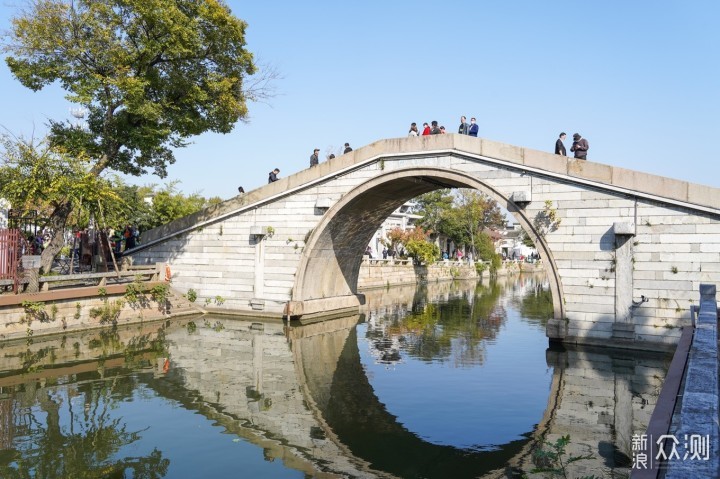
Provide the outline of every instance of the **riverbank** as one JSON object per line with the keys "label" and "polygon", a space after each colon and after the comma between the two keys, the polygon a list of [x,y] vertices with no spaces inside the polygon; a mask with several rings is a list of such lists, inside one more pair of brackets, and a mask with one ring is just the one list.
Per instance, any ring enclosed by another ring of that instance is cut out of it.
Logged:
{"label": "riverbank", "polygon": [[[365,258],[361,265],[358,280],[358,290],[363,290],[398,285],[464,279],[477,279],[490,276],[489,265],[482,263],[472,263],[446,260],[435,263],[429,266],[421,265],[414,265],[408,260],[393,260],[369,259]],[[524,272],[534,273],[545,271],[542,262],[532,263],[515,262],[509,261],[503,263],[496,273],[498,277],[517,274]]]}

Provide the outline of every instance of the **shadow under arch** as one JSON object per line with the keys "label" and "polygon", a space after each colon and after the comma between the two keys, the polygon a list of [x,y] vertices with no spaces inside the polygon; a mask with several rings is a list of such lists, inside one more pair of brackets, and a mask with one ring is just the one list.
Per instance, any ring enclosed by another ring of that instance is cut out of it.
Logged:
{"label": "shadow under arch", "polygon": [[547,244],[532,222],[519,207],[491,186],[464,172],[434,167],[414,167],[390,171],[379,175],[357,186],[328,210],[308,239],[300,261],[290,304],[287,312],[289,316],[327,312],[332,310],[358,306],[357,289],[358,277],[363,254],[374,233],[391,213],[407,201],[422,194],[443,188],[472,188],[486,194],[507,210],[535,240],[535,244],[545,262],[553,300],[554,318],[560,319],[564,318],[562,287],[553,255]]}

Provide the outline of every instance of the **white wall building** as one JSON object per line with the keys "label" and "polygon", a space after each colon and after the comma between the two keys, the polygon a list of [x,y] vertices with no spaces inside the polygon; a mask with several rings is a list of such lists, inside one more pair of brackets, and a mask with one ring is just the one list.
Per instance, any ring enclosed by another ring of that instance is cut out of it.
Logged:
{"label": "white wall building", "polygon": [[381,241],[387,239],[387,232],[397,227],[401,228],[404,230],[414,228],[415,222],[423,216],[413,213],[415,202],[409,200],[392,213],[382,224],[374,234],[369,244],[373,258],[382,258],[382,251],[384,247]]}

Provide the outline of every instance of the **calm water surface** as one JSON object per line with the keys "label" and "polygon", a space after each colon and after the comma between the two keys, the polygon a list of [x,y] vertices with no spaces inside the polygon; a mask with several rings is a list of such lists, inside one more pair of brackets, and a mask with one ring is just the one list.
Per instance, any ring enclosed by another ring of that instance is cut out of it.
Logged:
{"label": "calm water surface", "polygon": [[412,478],[514,477],[533,468],[532,452],[540,444],[570,433],[572,454],[592,454],[596,459],[576,463],[576,475],[627,471],[630,435],[643,431],[664,377],[667,360],[665,356],[640,356],[589,350],[549,351],[543,325],[552,312],[547,286],[542,277],[526,276],[492,283],[442,283],[368,291],[364,314],[314,324],[300,325],[204,317],[22,342],[0,343],[0,478],[163,478],[232,477],[265,478],[407,477]]}

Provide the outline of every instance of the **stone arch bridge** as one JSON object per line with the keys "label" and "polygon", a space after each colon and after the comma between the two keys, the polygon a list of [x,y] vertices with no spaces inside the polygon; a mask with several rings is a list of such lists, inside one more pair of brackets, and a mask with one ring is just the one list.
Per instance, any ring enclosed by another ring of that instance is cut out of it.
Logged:
{"label": "stone arch bridge", "polygon": [[588,161],[578,160],[468,136],[450,134],[424,137],[382,140],[145,233],[142,244],[131,252],[135,263],[167,262],[171,265],[174,286],[181,291],[195,289],[201,299],[223,298],[222,307],[251,314],[303,318],[356,311],[363,297],[357,294],[357,280],[365,247],[384,219],[407,200],[436,189],[451,187],[474,188],[499,201],[532,237],[545,263],[551,285],[555,318],[548,323],[547,337],[572,342],[605,344],[609,340],[635,348],[647,343],[675,344],[681,326],[690,321],[690,307],[697,298],[699,283],[718,283],[720,278],[720,189],[708,187]]}

